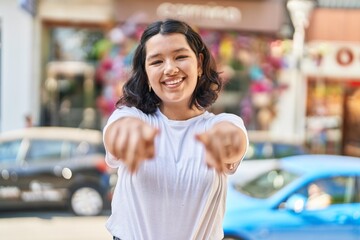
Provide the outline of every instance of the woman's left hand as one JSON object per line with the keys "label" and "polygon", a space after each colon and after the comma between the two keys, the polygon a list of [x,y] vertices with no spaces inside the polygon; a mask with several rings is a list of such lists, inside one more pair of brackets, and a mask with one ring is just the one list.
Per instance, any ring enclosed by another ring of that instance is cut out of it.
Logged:
{"label": "woman's left hand", "polygon": [[219,122],[213,126],[213,128],[203,133],[196,135],[196,139],[204,144],[206,151],[206,162],[210,167],[214,167],[217,171],[222,172],[226,171],[226,165],[236,163],[240,161],[245,153],[247,145],[246,136],[242,129],[229,122]]}

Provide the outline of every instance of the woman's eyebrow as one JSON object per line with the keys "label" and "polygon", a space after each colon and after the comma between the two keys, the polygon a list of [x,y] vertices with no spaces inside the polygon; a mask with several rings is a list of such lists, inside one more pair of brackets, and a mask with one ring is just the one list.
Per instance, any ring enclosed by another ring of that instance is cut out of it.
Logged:
{"label": "woman's eyebrow", "polygon": [[157,57],[161,55],[162,54],[152,54],[153,55],[149,55],[147,58],[146,56],[146,60],[150,60]]}
{"label": "woman's eyebrow", "polygon": [[185,51],[189,51],[189,49],[187,48],[180,48],[173,51],[175,53]]}
{"label": "woman's eyebrow", "polygon": [[[146,60],[150,60],[157,57],[161,55],[160,53],[154,53],[156,54],[152,54],[147,57]],[[184,51],[191,51],[187,48],[180,48],[175,50],[174,49],[173,53],[176,53]]]}

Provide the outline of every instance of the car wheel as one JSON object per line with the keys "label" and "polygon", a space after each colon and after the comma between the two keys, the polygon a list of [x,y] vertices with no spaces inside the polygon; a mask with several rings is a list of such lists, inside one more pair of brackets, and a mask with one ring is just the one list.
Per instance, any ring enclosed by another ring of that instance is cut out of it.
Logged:
{"label": "car wheel", "polygon": [[75,215],[82,216],[93,216],[98,215],[102,212],[104,205],[104,200],[101,193],[96,188],[88,186],[83,186],[75,189],[72,193],[70,199],[70,206]]}

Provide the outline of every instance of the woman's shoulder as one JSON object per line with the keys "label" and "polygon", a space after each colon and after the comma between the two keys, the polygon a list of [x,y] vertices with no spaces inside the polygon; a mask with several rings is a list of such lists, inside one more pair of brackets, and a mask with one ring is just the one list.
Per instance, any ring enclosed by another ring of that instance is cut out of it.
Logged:
{"label": "woman's shoulder", "polygon": [[221,113],[215,113],[217,114],[210,112],[206,112],[206,116],[205,114],[207,120],[224,120],[231,119],[242,120],[240,116],[236,115],[237,114],[223,112]]}
{"label": "woman's shoulder", "polygon": [[108,119],[107,123],[105,124],[104,129],[105,129],[112,123],[122,118],[132,117],[133,118],[137,118],[142,120],[154,126],[158,126],[158,121],[159,123],[158,117],[154,114],[147,114],[135,107],[122,106],[117,108],[112,112],[112,113]]}
{"label": "woman's shoulder", "polygon": [[135,107],[122,106],[117,108],[113,111],[112,115],[124,115],[135,116],[139,116],[145,113]]}
{"label": "woman's shoulder", "polygon": [[239,126],[244,127],[244,125],[243,121],[241,117],[237,115],[232,113],[228,113],[224,112],[225,113],[220,113],[216,114],[212,113],[208,113],[206,117],[206,120],[212,125],[219,122],[226,121],[234,123],[234,124]]}
{"label": "woman's shoulder", "polygon": [[120,118],[127,117],[134,117],[139,118],[145,120],[147,115],[144,113],[139,109],[135,107],[122,106],[115,109],[110,116],[108,122],[112,122]]}

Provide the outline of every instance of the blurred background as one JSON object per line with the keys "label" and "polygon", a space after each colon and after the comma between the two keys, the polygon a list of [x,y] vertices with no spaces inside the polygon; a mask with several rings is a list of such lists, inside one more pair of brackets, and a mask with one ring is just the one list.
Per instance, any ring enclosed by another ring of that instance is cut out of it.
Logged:
{"label": "blurred background", "polygon": [[[174,1],[118,0],[0,0],[0,133],[32,127],[63,127],[101,131],[117,100],[121,95],[121,89],[131,69],[132,54],[146,25],[154,20],[171,17],[186,21],[199,32],[215,57],[225,85],[220,97],[210,111],[216,112],[232,112],[242,117],[255,142],[269,143],[270,141],[285,142],[302,148],[301,153],[306,153],[360,156],[360,1],[354,0],[229,0],[225,1],[189,0]],[[298,153],[298,150],[287,150],[282,155],[274,156],[274,149],[269,152],[268,148],[258,154],[255,147],[249,153],[258,155],[249,158],[275,158]],[[83,148],[82,140],[74,148],[77,156],[82,156],[78,150]],[[95,168],[103,174],[108,171],[95,162]],[[11,188],[0,193],[6,195],[14,192]],[[2,179],[10,175],[2,170]],[[102,148],[95,154],[103,154]]]}
{"label": "blurred background", "polygon": [[212,110],[216,112],[226,111],[235,113],[243,118],[249,130],[265,131],[275,136],[298,140],[306,145],[311,152],[352,155],[359,155],[359,111],[357,107],[359,101],[360,73],[359,47],[360,29],[359,1],[350,0],[308,0],[298,1],[274,0],[186,1],[180,2],[107,0],[2,0],[0,6],[1,75],[0,132],[25,127],[29,118],[35,126],[60,126],[102,129],[107,118],[114,108],[114,103],[120,97],[122,84],[126,81],[130,67],[133,51],[146,24],[160,18],[173,17],[189,22],[202,36],[214,55],[226,84],[219,100]]}

